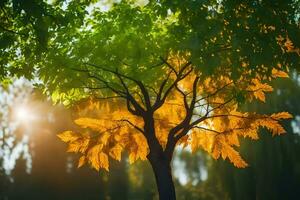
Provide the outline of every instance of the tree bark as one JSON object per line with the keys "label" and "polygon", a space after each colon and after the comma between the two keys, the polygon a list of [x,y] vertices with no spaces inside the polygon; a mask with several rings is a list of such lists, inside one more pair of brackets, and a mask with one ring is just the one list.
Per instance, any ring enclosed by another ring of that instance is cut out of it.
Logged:
{"label": "tree bark", "polygon": [[175,189],[172,177],[172,173],[170,163],[166,160],[168,159],[161,159],[149,158],[150,163],[154,172],[155,178],[160,200],[176,200],[176,196]]}
{"label": "tree bark", "polygon": [[150,151],[147,157],[152,167],[155,177],[160,200],[176,200],[175,188],[174,185],[172,177],[171,166],[170,164],[172,159],[171,156],[173,155],[167,155],[164,151],[157,138],[156,139],[155,130],[155,124],[153,116],[153,113],[148,114],[150,115],[145,115],[144,118],[145,125],[144,126],[145,134],[149,147]]}

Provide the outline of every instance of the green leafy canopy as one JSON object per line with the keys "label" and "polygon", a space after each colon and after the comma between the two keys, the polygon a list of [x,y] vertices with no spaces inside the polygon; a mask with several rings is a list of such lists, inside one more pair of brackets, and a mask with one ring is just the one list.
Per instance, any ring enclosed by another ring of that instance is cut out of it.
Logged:
{"label": "green leafy canopy", "polygon": [[[42,82],[44,90],[52,94],[54,100],[62,100],[67,104],[90,95],[92,91],[84,89],[84,87],[94,88],[99,87],[89,75],[98,74],[113,84],[113,76],[96,68],[93,64],[113,70],[117,70],[131,77],[136,77],[144,82],[154,85],[165,76],[160,64],[172,54],[178,53],[190,61],[202,72],[202,76],[213,74],[220,67],[230,70],[233,79],[237,79],[244,70],[252,70],[252,75],[258,72],[268,74],[272,68],[281,65],[285,67],[297,66],[299,62],[297,52],[288,52],[283,45],[289,37],[295,49],[300,46],[299,35],[299,2],[295,1],[208,1],[204,0],[198,1],[181,0],[176,1],[166,0],[145,2],[143,6],[139,6],[133,1],[124,1],[113,3],[111,9],[104,11],[95,5],[88,14],[87,7],[94,4],[94,1],[55,1],[48,3],[41,1],[23,1],[15,0],[1,2],[1,38],[1,76],[14,75],[32,78],[36,74]],[[100,95],[105,96],[110,92],[103,90]],[[239,67],[244,63],[247,63],[247,69]],[[91,74],[84,73],[87,68]],[[281,43],[277,40],[283,38]]]}

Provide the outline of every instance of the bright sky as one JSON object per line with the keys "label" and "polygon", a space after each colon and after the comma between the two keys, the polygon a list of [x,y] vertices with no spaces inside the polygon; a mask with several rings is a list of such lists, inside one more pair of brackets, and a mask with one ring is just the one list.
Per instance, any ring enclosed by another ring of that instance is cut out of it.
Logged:
{"label": "bright sky", "polygon": [[[18,115],[24,115],[23,117],[30,117],[24,112],[26,112],[23,107],[23,113],[17,113],[21,111],[17,109],[19,105],[25,104],[28,96],[31,92],[32,88],[30,82],[22,78],[21,79],[17,79],[9,86],[7,90],[0,87],[0,122],[0,150],[0,156],[3,160],[3,166],[7,175],[9,175],[14,168],[17,158],[18,160],[23,153],[23,158],[25,159],[28,173],[31,169],[31,156],[29,151],[28,140],[28,135],[24,133],[21,139],[17,141],[15,137],[15,133],[21,122],[19,117],[18,119]],[[17,115],[13,116],[14,111]]]}

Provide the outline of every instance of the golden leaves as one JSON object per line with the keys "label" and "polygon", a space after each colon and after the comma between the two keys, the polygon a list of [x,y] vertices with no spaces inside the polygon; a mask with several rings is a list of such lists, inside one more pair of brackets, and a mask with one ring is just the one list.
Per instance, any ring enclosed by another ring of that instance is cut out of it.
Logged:
{"label": "golden leaves", "polygon": [[218,159],[221,156],[224,161],[227,157],[236,167],[240,168],[243,168],[247,166],[247,164],[241,157],[238,152],[231,146],[234,145],[239,146],[239,142],[237,137],[238,136],[234,134],[229,137],[226,137],[229,135],[225,135],[213,133],[209,133],[206,131],[207,132],[202,132],[201,134],[193,132],[192,135],[192,141],[191,145],[192,151],[193,153],[199,147],[201,147],[206,151],[211,154],[214,159]]}
{"label": "golden leaves", "polygon": [[275,120],[271,118],[266,118],[262,120],[259,120],[259,125],[266,128],[270,131],[271,131],[271,132],[273,136],[277,135],[280,135],[286,133],[286,132],[282,125],[280,125],[278,120]]}
{"label": "golden leaves", "polygon": [[107,154],[106,154],[102,152],[99,154],[99,167],[102,168],[107,169],[105,170],[109,171],[109,163]]}
{"label": "golden leaves", "polygon": [[130,164],[134,163],[134,162],[139,159],[144,160],[148,159],[147,158],[148,152],[148,145],[146,139],[143,135],[139,134],[134,134],[133,133],[132,138],[134,142],[128,144],[129,152],[129,162]]}
{"label": "golden leaves", "polygon": [[57,135],[63,142],[71,142],[76,140],[80,137],[78,135],[71,131],[65,131]]}
{"label": "golden leaves", "polygon": [[218,159],[220,157],[225,160],[227,158],[237,167],[242,168],[247,166],[247,164],[241,157],[238,152],[232,147],[235,146],[239,146],[239,142],[237,134],[233,133],[223,134],[219,134],[215,132],[211,131],[194,131],[191,135],[191,146],[192,152],[194,152],[200,147],[202,148],[210,154],[211,154],[214,159]]}
{"label": "golden leaves", "polygon": [[191,147],[192,152],[194,152],[198,149],[201,148],[211,154],[214,159],[222,158],[227,159],[234,164],[234,166],[241,168],[247,166],[247,164],[242,158],[236,148],[240,146],[239,137],[247,137],[251,139],[255,140],[259,139],[258,134],[259,127],[264,127],[268,129],[273,135],[279,135],[285,133],[285,131],[282,125],[278,122],[283,119],[288,119],[292,117],[289,113],[285,112],[276,113],[271,115],[262,115],[254,113],[243,113],[235,111],[236,107],[232,105],[231,108],[232,109],[229,113],[220,115],[216,114],[212,114],[206,121],[206,123],[200,123],[193,129],[189,135],[189,144]]}
{"label": "golden leaves", "polygon": [[110,156],[116,160],[120,161],[121,159],[121,155],[123,148],[120,144],[116,144],[115,146],[110,149],[109,154]]}
{"label": "golden leaves", "polygon": [[224,145],[222,153],[222,158],[225,159],[228,157],[229,160],[233,163],[235,167],[242,168],[244,168],[248,166],[248,164],[244,161],[240,155],[234,148],[229,145]]}
{"label": "golden leaves", "polygon": [[236,146],[239,147],[240,145],[239,139],[238,138],[238,134],[237,134],[233,132],[234,133],[228,134],[227,133],[226,137],[228,144],[232,146]]}
{"label": "golden leaves", "polygon": [[99,159],[99,157],[98,157],[103,147],[103,145],[102,144],[98,144],[94,146],[88,151],[87,155],[88,161],[91,165],[91,166],[97,170],[101,169],[100,168]]}
{"label": "golden leaves", "polygon": [[277,37],[277,40],[280,45],[282,50],[289,53],[295,53],[299,55],[300,55],[300,49],[295,47],[292,40],[291,40],[288,36],[284,37],[280,35],[281,36]]}
{"label": "golden leaves", "polygon": [[220,156],[225,160],[227,157],[236,167],[240,168],[243,168],[247,166],[247,163],[244,161],[236,150],[226,142],[226,137],[223,135],[217,135],[216,138],[212,152],[212,156],[214,159],[218,159]]}
{"label": "golden leaves", "polygon": [[193,130],[190,135],[190,144],[192,152],[197,152],[195,151],[199,148],[205,149],[204,150],[211,153],[212,148],[214,144],[215,140],[216,133],[208,131],[204,131],[196,129],[197,130]]}
{"label": "golden leaves", "polygon": [[68,152],[79,153],[77,152],[83,153],[87,150],[90,140],[89,138],[83,137],[82,138],[78,138],[77,140],[70,142],[69,143],[67,151]]}
{"label": "golden leaves", "polygon": [[257,79],[253,79],[251,85],[249,85],[248,89],[251,93],[252,91],[255,98],[261,100],[259,101],[265,102],[265,92],[272,92],[273,90],[273,88],[269,85],[265,83],[261,83],[261,81]]}
{"label": "golden leaves", "polygon": [[82,166],[86,163],[86,156],[81,156],[79,159],[78,164],[77,168],[78,166],[78,168]]}
{"label": "golden leaves", "polygon": [[[288,119],[292,117],[289,113],[285,112],[277,113],[270,115],[261,115],[254,113],[245,113],[238,111],[238,106],[245,101],[250,101],[254,98],[264,102],[266,98],[265,93],[273,91],[272,86],[264,82],[279,77],[288,77],[288,74],[282,70],[273,68],[271,77],[266,77],[259,74],[252,76],[250,70],[240,77],[235,80],[230,80],[230,72],[220,70],[220,72],[204,78],[200,77],[199,84],[196,86],[197,92],[195,107],[192,111],[193,116],[190,119],[190,123],[204,116],[205,119],[194,125],[187,134],[178,141],[176,145],[181,145],[185,147],[189,146],[193,153],[200,148],[206,151],[216,159],[227,159],[237,167],[246,167],[247,164],[240,155],[238,151],[240,144],[239,137],[249,138],[255,140],[259,139],[258,131],[260,127],[264,127],[271,131],[272,135],[279,135],[285,133],[284,128],[280,125],[279,121],[283,119]],[[78,134],[71,131],[66,131],[57,136],[69,145],[68,152],[81,153],[82,155],[79,160],[78,167],[87,163],[97,170],[103,168],[109,170],[109,157],[116,160],[120,161],[122,156],[123,151],[127,151],[129,156],[129,164],[133,163],[139,159],[146,161],[149,149],[147,141],[143,133],[144,119],[133,115],[127,111],[126,102],[113,100],[102,103],[93,103],[85,109],[84,108],[82,116],[86,116],[91,108],[93,118],[84,117],[76,119],[75,122],[78,126],[84,129],[84,133]],[[178,83],[176,88],[172,90],[162,106],[154,112],[153,116],[155,124],[155,135],[163,149],[165,148],[169,138],[170,130],[185,120],[187,112],[187,107],[192,103],[193,85],[196,75],[192,73]],[[135,93],[132,97],[137,98],[137,102],[141,104],[143,103],[142,97],[138,94],[138,89],[131,88]],[[173,64],[181,60],[168,60]],[[177,78],[174,73],[169,79]],[[244,63],[243,68],[249,67],[247,63]],[[140,106],[145,108],[145,104]],[[175,136],[180,135],[177,132]],[[177,70],[177,66],[173,69]]]}
{"label": "golden leaves", "polygon": [[279,70],[278,70],[274,68],[272,70],[272,77],[275,78],[280,78],[278,77],[284,78],[288,78],[289,76],[286,72]]}
{"label": "golden leaves", "polygon": [[287,112],[280,112],[278,113],[272,114],[271,117],[272,118],[276,120],[285,119],[290,119],[294,117],[289,113]]}
{"label": "golden leaves", "polygon": [[97,118],[99,119],[85,117],[76,119],[75,122],[78,126],[85,129],[84,133],[78,134],[71,131],[66,131],[58,135],[59,138],[68,144],[68,152],[81,153],[82,155],[79,160],[78,167],[80,167],[86,163],[90,164],[94,169],[99,170],[102,168],[109,170],[109,157],[119,161],[121,160],[122,153],[124,150],[128,151],[130,163],[132,163],[139,159],[145,160],[149,150],[145,137],[130,124],[137,126],[141,126],[143,122],[140,119],[132,117],[126,110],[116,110],[106,114],[106,118]]}
{"label": "golden leaves", "polygon": [[89,128],[96,131],[102,130],[100,126],[102,123],[102,121],[97,119],[87,118],[78,118],[80,119],[76,119],[74,122],[78,125],[83,128]]}
{"label": "golden leaves", "polygon": [[98,169],[103,168],[109,171],[109,164],[108,157],[106,153],[102,152],[103,145],[101,144],[99,144],[94,146],[88,151],[87,155],[88,161],[91,165],[91,166],[97,170],[100,170]]}
{"label": "golden leaves", "polygon": [[67,143],[69,144],[68,147],[67,152],[71,152],[78,153],[78,152],[83,153],[85,152],[89,144],[89,138],[85,137],[84,138],[81,134],[77,134],[71,131],[65,131],[59,134],[58,135],[58,136],[62,141]]}

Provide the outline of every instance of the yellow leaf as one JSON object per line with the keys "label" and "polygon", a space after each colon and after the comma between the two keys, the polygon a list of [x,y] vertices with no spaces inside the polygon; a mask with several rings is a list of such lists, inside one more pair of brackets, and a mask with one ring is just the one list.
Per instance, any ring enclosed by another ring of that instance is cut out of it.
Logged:
{"label": "yellow leaf", "polygon": [[263,91],[259,90],[255,92],[254,91],[254,96],[258,99],[263,102],[265,102],[265,95]]}
{"label": "yellow leaf", "polygon": [[89,138],[81,138],[79,139],[78,139],[69,143],[68,149],[67,152],[72,152],[76,153],[78,152],[85,153],[86,149],[87,150],[89,143]]}
{"label": "yellow leaf", "polygon": [[109,171],[109,163],[107,154],[106,154],[102,152],[100,153],[98,159],[99,157],[99,164],[100,168],[103,168],[107,171]]}
{"label": "yellow leaf", "polygon": [[258,131],[257,128],[253,128],[255,127],[247,129],[246,129],[242,131],[239,131],[238,134],[243,136],[244,137],[248,137],[253,140],[255,140],[259,139],[257,132]]}
{"label": "yellow leaf", "polygon": [[129,163],[132,164],[137,160],[137,156],[136,152],[131,152],[129,155]]}
{"label": "yellow leaf", "polygon": [[235,167],[242,168],[244,168],[248,166],[248,164],[244,161],[240,155],[235,149],[228,145],[226,145],[227,156],[232,163],[233,163]]}
{"label": "yellow leaf", "polygon": [[85,156],[81,156],[78,162],[78,166],[77,167],[79,168],[84,165],[86,161],[86,157]]}
{"label": "yellow leaf", "polygon": [[76,140],[80,137],[78,135],[71,131],[65,131],[57,135],[63,142],[71,142]]}
{"label": "yellow leaf", "polygon": [[80,143],[70,143],[68,147],[67,152],[71,153],[71,152],[75,153],[79,152],[80,147]]}
{"label": "yellow leaf", "polygon": [[101,120],[90,118],[78,118],[80,119],[76,119],[74,122],[78,125],[83,128],[89,128],[96,131],[100,131],[102,130],[100,126],[101,122]]}
{"label": "yellow leaf", "polygon": [[227,137],[228,143],[231,145],[240,146],[239,140],[237,134],[231,133],[233,134],[228,134]]}
{"label": "yellow leaf", "polygon": [[278,135],[280,135],[286,133],[285,129],[280,125],[278,121],[271,118],[265,118],[267,119],[263,119],[258,122],[260,125],[261,126],[265,127],[271,131],[273,136]]}
{"label": "yellow leaf", "polygon": [[99,144],[94,146],[89,150],[88,154],[88,158],[89,162],[93,168],[95,168],[98,172],[100,168],[99,156],[101,151],[103,147],[103,145],[101,144]]}
{"label": "yellow leaf", "polygon": [[243,160],[238,152],[231,146],[227,143],[224,136],[222,135],[218,135],[216,138],[216,140],[213,149],[212,155],[214,159],[218,159],[220,156],[220,154],[223,160],[224,158],[224,161],[227,157],[234,165],[235,166],[239,168],[243,168],[247,166],[247,163]]}
{"label": "yellow leaf", "polygon": [[103,133],[99,136],[99,138],[98,142],[103,144],[106,145],[108,141],[111,136],[111,134],[107,132]]}
{"label": "yellow leaf", "polygon": [[279,77],[284,78],[288,78],[289,76],[286,72],[279,70],[278,70],[274,68],[272,70],[272,77],[275,78]]}
{"label": "yellow leaf", "polygon": [[258,99],[263,102],[265,102],[265,92],[272,92],[273,90],[272,86],[269,85],[265,83],[261,83],[260,80],[256,79],[253,79],[252,82],[253,85],[248,86],[249,91],[252,92],[253,92],[254,97]]}
{"label": "yellow leaf", "polygon": [[109,155],[116,160],[120,161],[121,159],[121,154],[123,149],[121,145],[117,144],[112,148],[110,150]]}
{"label": "yellow leaf", "polygon": [[278,120],[283,119],[290,119],[294,117],[289,113],[287,112],[280,112],[278,113],[273,114],[272,113],[271,118]]}

